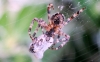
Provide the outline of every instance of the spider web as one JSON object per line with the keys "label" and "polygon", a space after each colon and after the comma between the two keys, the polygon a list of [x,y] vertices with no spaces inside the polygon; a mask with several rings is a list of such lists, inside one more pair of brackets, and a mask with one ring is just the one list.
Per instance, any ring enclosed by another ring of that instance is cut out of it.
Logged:
{"label": "spider web", "polygon": [[[77,18],[72,21],[67,25],[66,24],[66,29],[63,29],[64,31],[65,32],[71,36],[71,38],[69,42],[61,49],[57,51],[55,51],[49,50],[45,52],[44,57],[42,60],[43,62],[51,62],[49,61],[54,62],[74,62],[75,59],[79,58],[79,59],[85,56],[87,56],[89,57],[85,57],[84,59],[77,61],[76,62],[77,62],[81,61],[80,62],[86,61],[84,62],[98,62],[100,61],[99,56],[100,58],[99,51],[98,51],[94,53],[90,53],[96,50],[99,46],[97,43],[98,40],[100,41],[99,39],[94,39],[96,38],[96,36],[100,37],[100,33],[97,33],[96,29],[97,30],[96,25],[91,22],[91,17],[89,17],[85,11],[88,9],[85,10],[84,11],[84,12],[80,14]],[[88,4],[92,4],[90,2],[94,0],[86,0],[85,3],[81,4],[79,3],[81,2],[76,2],[77,5],[76,6],[73,6],[74,4],[71,4],[68,6],[70,10],[67,9],[67,11],[65,7],[61,9],[62,13],[64,13],[66,19],[69,17],[78,10],[82,8],[82,7],[88,3]],[[90,34],[91,34],[93,39],[91,40],[93,40],[93,44],[91,45],[90,43],[89,45],[85,47],[85,44],[82,42],[85,42],[81,39],[83,39],[83,37],[87,37],[89,35],[87,34],[86,34],[82,37],[82,35],[86,32],[85,30],[88,25],[89,24],[92,26],[89,26],[89,29],[92,29],[92,33],[91,31]],[[65,6],[64,3],[65,1],[63,0],[60,2],[61,6]],[[87,48],[90,48],[94,46],[98,46],[98,47],[94,47],[93,49],[90,49],[90,51],[87,51]],[[47,14],[45,13],[43,14],[42,14],[38,17],[41,17],[45,14]],[[15,22],[11,22],[10,24],[17,23]],[[88,7],[89,11],[90,9],[91,11],[93,10]],[[96,2],[100,2],[99,0],[96,0]],[[24,18],[28,16],[30,15],[26,15]],[[39,10],[35,12],[41,11],[42,10]],[[83,17],[87,16],[86,19]],[[79,53],[80,55],[76,55],[77,52],[77,54]],[[74,47],[74,46],[77,48],[76,50]],[[32,12],[32,13],[36,13],[34,12],[36,11]],[[37,62],[41,62],[41,60],[39,61]],[[94,28],[95,28],[95,30],[93,30]],[[93,34],[96,33],[95,35]],[[93,3],[95,3],[94,1]],[[72,5],[73,7],[71,7]],[[22,17],[21,19],[23,19]],[[89,56],[88,55],[89,53]]]}
{"label": "spider web", "polygon": [[[98,46],[98,41],[100,41],[100,40],[96,39],[96,33],[95,35],[93,34],[97,32],[97,30],[96,25],[91,22],[92,21],[90,16],[87,15],[84,9],[84,12],[80,14],[77,18],[72,21],[67,25],[66,26],[66,30],[65,28],[63,29],[65,32],[70,34],[71,36],[71,38],[69,42],[66,47],[65,49],[63,46],[63,49],[62,49],[56,52],[59,52],[60,55],[55,54],[55,52],[52,52],[51,54],[54,59],[52,62],[76,62],[74,61],[79,62],[98,62],[100,61],[99,57],[100,57],[98,49],[99,44]],[[70,11],[65,9],[65,11],[63,10],[64,8],[62,10],[62,7],[61,7],[60,11],[61,9],[63,13],[64,13],[66,19],[67,18],[71,16],[71,15],[83,7],[85,5],[88,3],[88,5],[91,4],[91,1],[94,1],[92,0],[86,0],[86,2],[82,4],[79,3],[81,2],[76,2],[77,5],[76,6],[72,6],[75,4],[71,4],[67,7],[70,7],[67,9],[70,9],[72,13],[72,14],[67,14],[71,12],[67,12]],[[86,41],[82,39],[84,38],[88,38],[88,34],[87,32],[85,35],[84,33],[86,32],[86,26],[88,30],[89,29],[93,31],[89,33],[90,34],[91,34],[92,41],[92,45],[91,43],[87,46],[83,43]],[[74,47],[76,47],[76,50],[75,48],[69,49],[71,48],[67,48],[68,47],[69,47],[69,45],[68,45],[69,43],[73,43],[75,43],[71,45],[71,44],[70,45]],[[61,6],[63,6],[64,5],[65,7],[64,2],[64,0],[62,0],[62,4],[60,1]],[[47,57],[46,60],[50,60],[51,59]],[[90,50],[89,52],[88,49],[90,48],[93,48],[91,49]],[[60,54],[61,51],[62,50],[64,51]],[[96,2],[92,2],[92,5],[94,3]],[[91,10],[92,11],[89,7],[88,10]],[[83,33],[84,34],[84,36],[82,38]],[[83,18],[86,16],[86,19]],[[88,24],[92,26],[89,26],[89,28],[88,25]],[[73,51],[72,53],[73,50],[72,49],[75,49],[74,50],[74,53]],[[92,52],[97,51],[94,53]],[[98,2],[98,0],[95,1]],[[98,32],[99,35],[98,35],[100,38],[99,34],[100,35]],[[96,15],[95,12],[94,14]],[[71,50],[72,51],[68,51],[70,50]],[[51,52],[46,52],[49,53]],[[57,59],[55,59],[56,58],[57,56]],[[85,58],[82,58],[83,57]],[[79,59],[81,60],[78,60]]]}

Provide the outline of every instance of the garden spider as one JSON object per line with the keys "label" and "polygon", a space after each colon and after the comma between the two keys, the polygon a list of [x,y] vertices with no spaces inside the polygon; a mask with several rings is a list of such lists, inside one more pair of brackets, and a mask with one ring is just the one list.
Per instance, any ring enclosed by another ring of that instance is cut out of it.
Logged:
{"label": "garden spider", "polygon": [[[43,20],[42,19],[34,18],[31,23],[28,31],[29,35],[32,40],[32,42],[29,48],[29,51],[33,53],[34,53],[35,56],[39,58],[42,58],[43,56],[44,50],[45,52],[48,48],[53,50],[57,50],[64,46],[69,40],[70,38],[70,36],[62,32],[61,30],[63,27],[64,26],[69,23],[72,19],[76,18],[81,12],[84,12],[82,11],[86,8],[83,8],[78,11],[69,18],[66,20],[64,20],[64,16],[61,12],[60,14],[59,12],[51,16],[50,14],[50,10],[53,9],[54,9],[53,4],[49,4],[47,7],[48,18],[49,22],[48,24]],[[38,24],[38,26],[34,32],[32,36],[31,34],[31,30],[34,23],[35,20]],[[42,35],[37,38],[38,37],[35,37],[36,34],[39,28],[41,28],[43,33]],[[62,42],[61,45],[56,48],[54,47],[57,43],[61,42]],[[59,40],[60,36],[64,36],[65,37],[61,39],[63,40]],[[54,41],[54,37],[57,36],[57,38],[55,42]],[[45,29],[45,33],[44,31]]]}

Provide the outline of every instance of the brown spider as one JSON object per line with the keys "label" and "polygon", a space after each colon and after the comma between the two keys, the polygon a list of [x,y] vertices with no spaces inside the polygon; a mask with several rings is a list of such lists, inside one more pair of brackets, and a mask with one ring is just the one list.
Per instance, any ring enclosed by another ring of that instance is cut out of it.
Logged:
{"label": "brown spider", "polygon": [[[61,31],[62,27],[69,23],[72,19],[76,18],[82,11],[83,13],[83,11],[85,8],[80,9],[80,10],[75,13],[69,18],[66,20],[64,20],[64,16],[61,12],[60,14],[59,12],[51,16],[50,14],[50,10],[53,9],[54,9],[53,4],[49,4],[47,7],[48,18],[49,22],[48,24],[43,20],[42,19],[34,18],[31,23],[28,31],[29,35],[32,40],[32,44],[31,44],[29,49],[32,53],[36,53],[37,51],[35,50],[39,48],[43,50],[44,51],[49,48],[49,49],[56,50],[60,49],[62,47],[67,43],[65,42],[68,42],[70,38],[70,36],[66,34]],[[32,36],[31,34],[31,30],[34,23],[35,20],[38,24],[38,26],[34,32]],[[40,38],[35,37],[36,34],[39,28],[41,28],[43,33],[44,34],[39,37]],[[59,42],[62,42],[62,44],[56,48],[54,48],[55,44]],[[53,38],[57,35],[57,38],[55,42],[54,42]],[[60,36],[64,36],[65,37],[61,40],[59,40]],[[40,43],[42,46],[42,48],[41,48]],[[44,32],[45,29],[46,32]],[[48,43],[45,43],[46,42]],[[50,43],[52,44],[49,44]],[[50,46],[47,46],[48,45]],[[45,48],[46,47],[48,48]]]}

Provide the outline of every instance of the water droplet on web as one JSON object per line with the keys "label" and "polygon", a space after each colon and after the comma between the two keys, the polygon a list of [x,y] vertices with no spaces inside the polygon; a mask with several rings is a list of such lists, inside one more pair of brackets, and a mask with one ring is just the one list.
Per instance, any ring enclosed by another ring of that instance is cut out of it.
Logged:
{"label": "water droplet on web", "polygon": [[73,7],[75,8],[70,8],[73,9],[77,9],[77,7]]}
{"label": "water droplet on web", "polygon": [[78,2],[78,5],[80,5],[80,2]]}
{"label": "water droplet on web", "polygon": [[75,8],[70,8],[73,9],[77,9]]}
{"label": "water droplet on web", "polygon": [[58,6],[58,7],[60,10],[61,12],[63,10],[64,6],[60,5],[62,6]]}
{"label": "water droplet on web", "polygon": [[70,4],[69,7],[70,9],[72,6],[72,4]]}

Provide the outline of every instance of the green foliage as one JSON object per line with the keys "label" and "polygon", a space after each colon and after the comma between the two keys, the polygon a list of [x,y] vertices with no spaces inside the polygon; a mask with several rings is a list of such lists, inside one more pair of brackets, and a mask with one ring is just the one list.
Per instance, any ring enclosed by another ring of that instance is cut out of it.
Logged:
{"label": "green foliage", "polygon": [[[0,27],[1,27],[6,30],[7,33],[5,37],[4,36],[4,40],[1,36],[0,39],[2,41],[1,43],[3,46],[4,47],[0,50],[3,50],[0,52],[6,51],[8,52],[0,53],[0,54],[4,54],[4,53],[9,54],[10,54],[12,55],[8,55],[7,59],[5,54],[5,57],[5,58],[0,59],[0,62],[2,61],[6,62],[4,61],[11,62],[32,62],[32,60],[28,54],[29,54],[29,52],[27,53],[23,52],[22,54],[21,51],[23,50],[20,50],[20,54],[18,51],[17,54],[15,52],[19,50],[17,50],[15,51],[14,49],[26,47],[26,46],[28,47],[29,46],[29,43],[28,46],[27,45],[27,44],[25,44],[29,42],[28,38],[29,39],[28,33],[28,29],[30,24],[33,18],[34,19],[35,17],[40,18],[44,18],[44,17],[46,13],[46,5],[41,4],[43,5],[32,5],[24,6],[19,10],[21,11],[15,12],[13,14],[9,11],[5,11],[1,18],[0,19]],[[37,25],[36,21],[33,28],[33,31]],[[28,50],[28,48],[25,49],[27,52]],[[14,55],[12,54],[10,53],[13,52],[14,54]],[[1,32],[3,31],[5,30],[1,30]],[[13,17],[11,16],[14,15]]]}
{"label": "green foliage", "polygon": [[10,56],[7,58],[7,62],[32,62],[32,58],[31,60],[30,56],[26,55],[18,54]]}
{"label": "green foliage", "polygon": [[[74,30],[75,31],[69,30],[70,34],[69,34],[71,37],[70,41],[61,49],[57,51],[47,50],[44,54],[44,55],[43,59],[38,61],[39,62],[73,62],[78,62],[82,61],[83,62],[87,62],[91,61],[92,57],[96,57],[99,55],[94,56],[93,54],[95,54],[99,51],[98,46],[100,46],[96,44],[97,32],[99,32],[100,22],[100,11],[96,11],[98,10],[95,8],[99,1],[100,0],[89,0],[91,1],[83,0],[72,0],[74,1],[67,0],[69,1],[61,0],[55,0],[55,8],[58,3],[58,2],[62,4],[63,1],[64,6],[65,6],[62,12],[67,9],[69,11],[65,11],[64,14],[65,16],[68,12],[69,15],[73,15],[69,13],[77,10],[83,7],[86,7],[86,10],[77,18],[77,21],[73,20],[76,23],[70,22],[74,24],[69,24],[68,28],[70,28]],[[28,29],[31,22],[35,17],[38,18],[43,18],[43,20],[47,20],[45,19],[45,15],[47,18],[47,14],[46,10],[47,6],[46,4],[36,4],[38,5],[33,4],[27,5],[20,7],[19,11],[12,11],[8,10],[9,6],[10,3],[6,0],[1,3],[3,3],[3,7],[2,11],[3,13],[0,18],[0,62],[32,62],[36,60],[35,58],[30,56],[31,55],[29,51],[28,50],[29,45],[31,42],[31,40],[28,35]],[[37,24],[36,21],[32,30],[32,34],[34,30],[37,26]],[[69,10],[69,6],[70,6],[72,5],[77,8],[73,10],[70,8]],[[74,28],[69,27],[72,25],[75,24]],[[80,6],[78,6],[78,1],[80,4]],[[82,28],[82,31],[79,30],[81,30],[80,27]],[[78,26],[77,28],[76,30],[76,26]],[[68,4],[71,3],[71,5]],[[58,8],[57,11],[59,11]],[[82,24],[79,23],[82,22]],[[93,61],[96,62],[98,61]],[[68,9],[67,7],[68,5]],[[65,17],[67,17],[66,15]],[[66,28],[65,30],[67,30]],[[70,35],[71,33],[72,35]],[[100,37],[99,35],[98,37]],[[95,43],[94,41],[95,39]],[[90,22],[87,22],[88,21]],[[2,55],[3,54],[5,55]]]}

